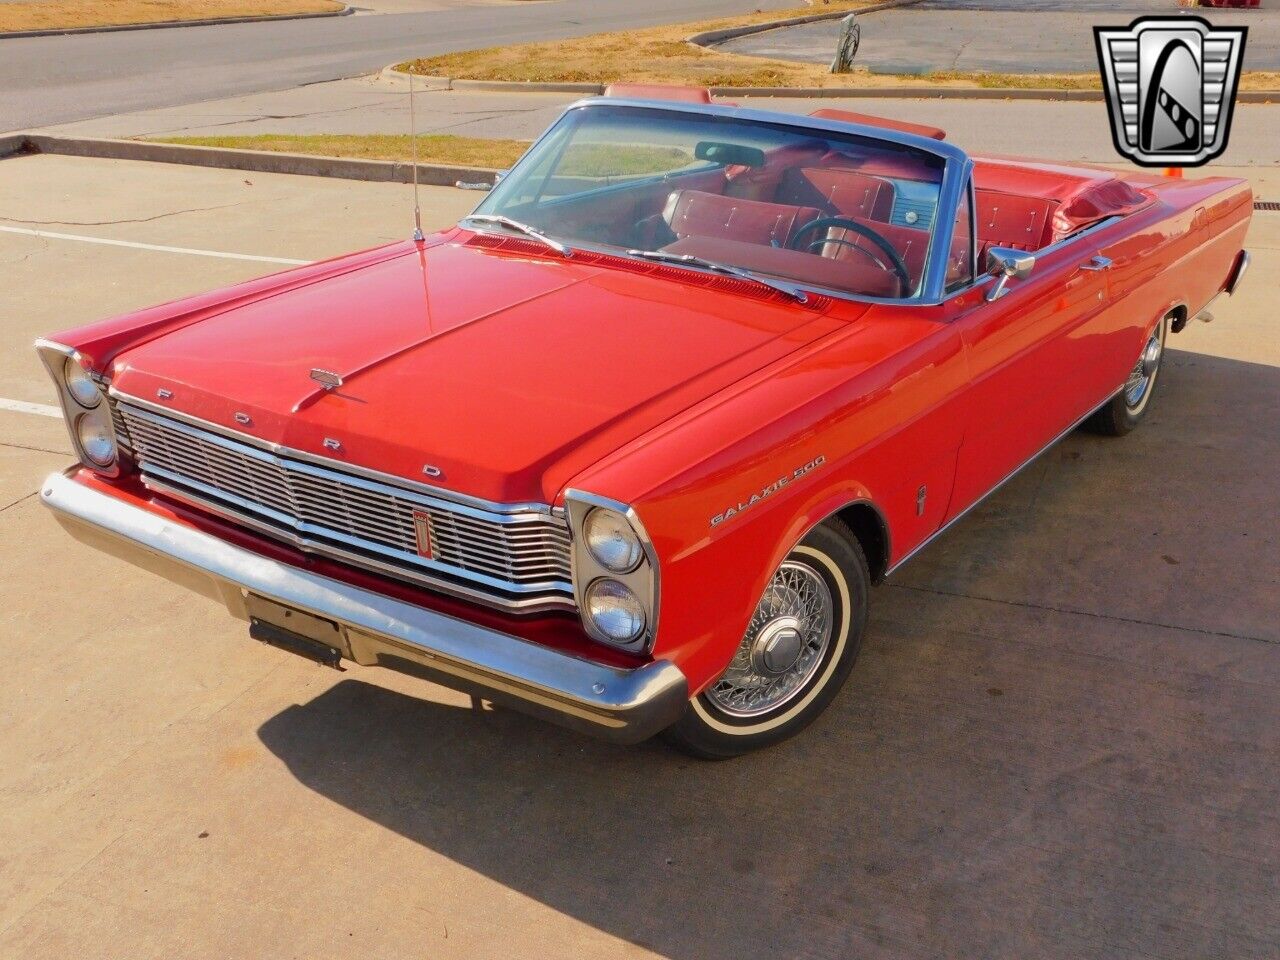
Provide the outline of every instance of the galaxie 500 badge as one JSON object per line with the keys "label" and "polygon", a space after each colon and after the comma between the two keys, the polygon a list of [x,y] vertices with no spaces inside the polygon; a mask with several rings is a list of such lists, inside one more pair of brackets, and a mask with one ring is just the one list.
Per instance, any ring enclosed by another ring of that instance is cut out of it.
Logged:
{"label": "galaxie 500 badge", "polygon": [[747,500],[739,502],[711,518],[710,525],[714,527],[744,511],[772,495],[794,480],[798,479],[825,464],[825,455],[821,455],[794,470],[791,474],[781,477],[758,492],[752,493]]}
{"label": "galaxie 500 badge", "polygon": [[1127,28],[1095,27],[1094,31],[1115,146],[1121,154],[1144,166],[1198,166],[1220,155],[1226,147],[1247,32],[1246,27],[1216,28],[1200,17],[1140,17]]}

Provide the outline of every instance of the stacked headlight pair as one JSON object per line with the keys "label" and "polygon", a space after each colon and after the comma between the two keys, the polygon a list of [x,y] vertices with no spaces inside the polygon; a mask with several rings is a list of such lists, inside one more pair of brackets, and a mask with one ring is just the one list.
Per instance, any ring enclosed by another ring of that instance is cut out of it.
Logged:
{"label": "stacked headlight pair", "polygon": [[73,442],[83,462],[94,469],[106,472],[112,472],[117,464],[119,452],[109,406],[102,389],[81,362],[75,351],[58,344],[39,342],[37,348],[46,366],[58,387],[62,407]]}
{"label": "stacked headlight pair", "polygon": [[609,644],[630,649],[643,649],[652,635],[656,588],[656,572],[638,521],[626,506],[572,490],[567,500],[575,532],[575,585],[584,626],[593,637]]}

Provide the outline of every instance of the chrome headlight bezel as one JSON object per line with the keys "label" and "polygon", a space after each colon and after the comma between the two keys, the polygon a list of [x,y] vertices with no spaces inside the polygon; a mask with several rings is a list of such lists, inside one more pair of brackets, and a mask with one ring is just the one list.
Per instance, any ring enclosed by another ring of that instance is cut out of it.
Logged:
{"label": "chrome headlight bezel", "polygon": [[[586,513],[583,522],[583,541],[593,560],[612,574],[621,575],[629,573],[636,569],[644,559],[644,549],[639,537],[623,513],[606,507],[594,507]],[[621,551],[616,558],[611,554]]]}
{"label": "chrome headlight bezel", "polygon": [[119,450],[110,419],[100,404],[97,409],[83,411],[76,416],[72,426],[72,430],[78,448],[87,465],[95,469],[109,468],[118,460]]}
{"label": "chrome headlight bezel", "polygon": [[[584,620],[589,621],[595,630],[607,638],[607,642],[620,646],[632,644],[643,635],[647,627],[648,615],[641,600],[627,584],[610,577],[601,577],[592,581],[584,592]],[[624,619],[628,625],[625,630],[610,630],[606,624],[620,617]]]}
{"label": "chrome headlight bezel", "polygon": [[87,411],[100,407],[104,395],[98,385],[76,356],[70,355],[63,360],[62,379],[68,393],[74,401]]}
{"label": "chrome headlight bezel", "polygon": [[[638,653],[646,652],[652,648],[657,626],[660,574],[658,557],[643,524],[633,508],[626,504],[581,490],[571,489],[565,493],[565,505],[572,537],[571,562],[575,597],[584,629],[594,639],[615,648]],[[587,593],[600,581],[615,581],[628,589],[638,600],[644,616],[643,627],[631,639],[623,640],[610,636],[592,619]],[[626,524],[639,547],[639,555],[627,569],[618,569],[605,564],[589,545],[586,531],[588,518],[597,510],[606,512],[600,515]]]}
{"label": "chrome headlight bezel", "polygon": [[[74,348],[56,342],[41,339],[36,341],[35,348],[55,385],[66,428],[77,456],[86,467],[104,476],[115,477],[121,473],[121,448],[111,413],[111,407],[106,387],[92,375],[90,366]],[[99,435],[88,443],[92,447],[100,440],[109,442],[110,458],[90,455],[80,429],[86,424],[98,427]],[[97,400],[91,404],[84,385],[91,385],[97,393]],[[72,377],[82,395],[78,396],[73,392]],[[77,369],[84,377],[76,376]]]}

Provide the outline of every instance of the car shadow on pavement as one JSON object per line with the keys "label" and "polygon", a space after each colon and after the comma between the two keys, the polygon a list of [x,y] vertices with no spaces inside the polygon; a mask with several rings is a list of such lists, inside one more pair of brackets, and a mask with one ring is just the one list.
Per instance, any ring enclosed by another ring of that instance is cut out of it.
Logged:
{"label": "car shadow on pavement", "polygon": [[1280,826],[1271,803],[1280,787],[1280,633],[1274,621],[1275,547],[1279,437],[1257,427],[1279,394],[1280,368],[1173,352],[1149,422],[1122,441],[1073,435],[874,595],[871,622],[858,668],[832,708],[799,738],[774,749],[720,764],[689,760],[655,741],[632,749],[609,746],[504,710],[474,710],[421,700],[360,680],[347,680],[265,722],[259,737],[306,787],[473,871],[590,926],[676,960],[739,960],[746,957],[988,957],[1267,956],[1280,922]]}

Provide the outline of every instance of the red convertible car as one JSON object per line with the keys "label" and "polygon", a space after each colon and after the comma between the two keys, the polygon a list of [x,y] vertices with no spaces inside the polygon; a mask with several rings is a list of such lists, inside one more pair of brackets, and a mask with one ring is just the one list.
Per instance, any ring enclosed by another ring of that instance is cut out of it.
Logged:
{"label": "red convertible car", "polygon": [[339,668],[343,660],[401,670],[622,742],[662,733],[695,756],[726,757],[781,740],[803,728],[829,704],[852,669],[865,630],[870,589],[1078,423],[1120,436],[1143,420],[1157,386],[1166,340],[1242,279],[1252,196],[1243,180],[1195,180],[966,154],[934,132],[832,111],[809,117],[698,103],[606,96],[573,104],[456,227],[54,335],[36,344],[56,386],[80,463],[45,480],[42,498],[73,535],[219,600],[260,639]]}

